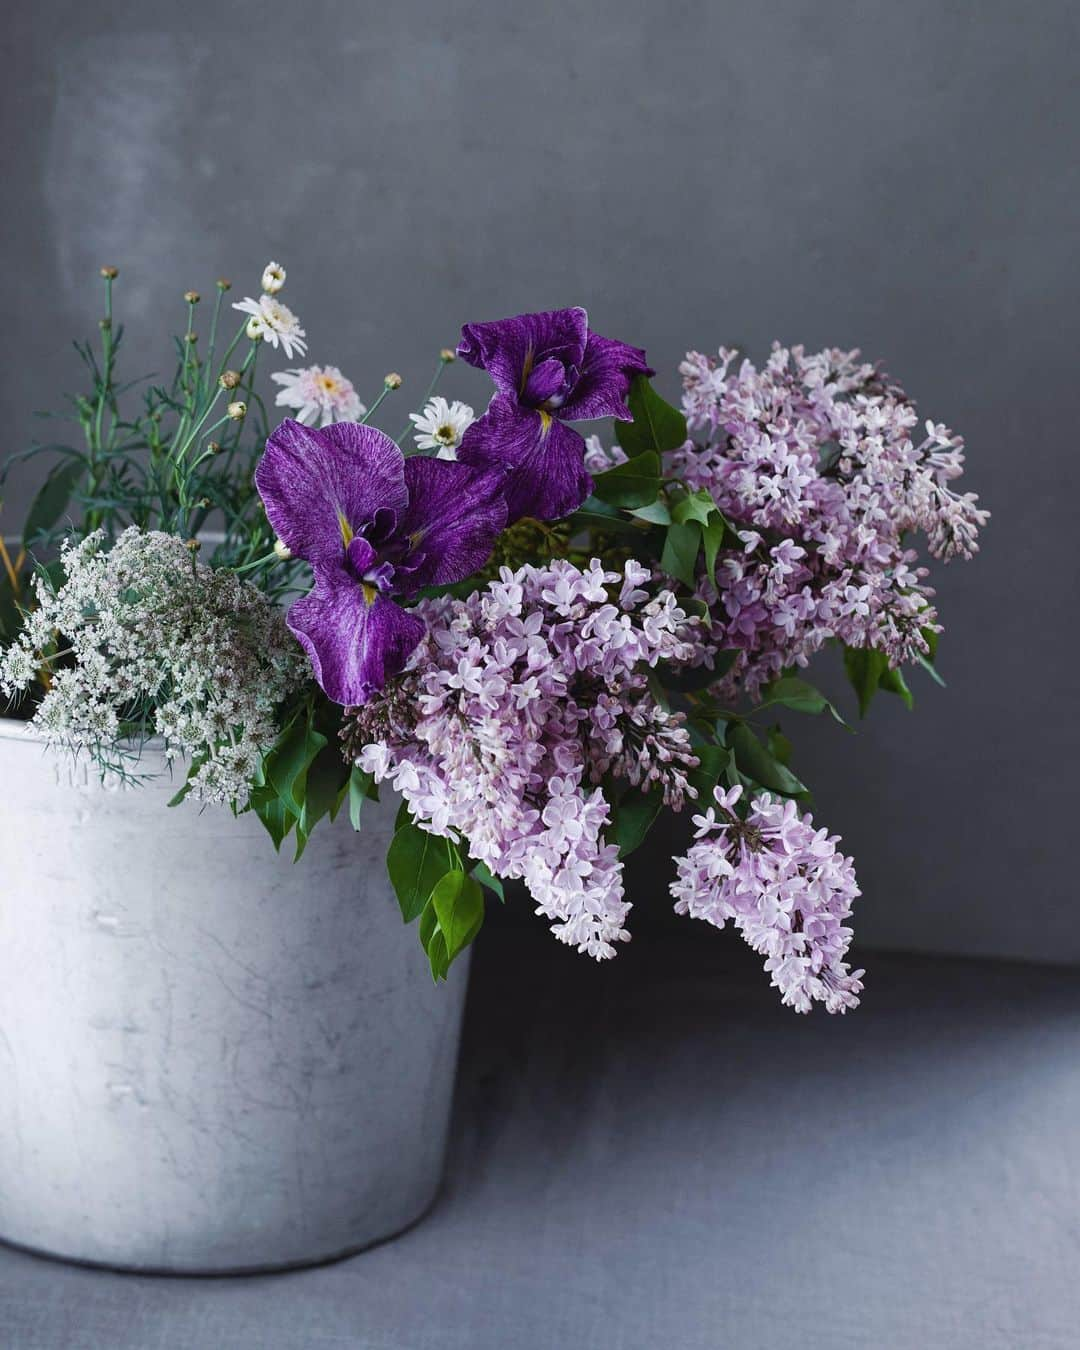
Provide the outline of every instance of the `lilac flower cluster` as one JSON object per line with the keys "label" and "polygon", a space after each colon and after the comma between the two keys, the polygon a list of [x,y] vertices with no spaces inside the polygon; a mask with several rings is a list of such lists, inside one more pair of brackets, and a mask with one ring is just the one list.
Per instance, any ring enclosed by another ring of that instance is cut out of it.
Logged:
{"label": "lilac flower cluster", "polygon": [[356,712],[347,736],[363,768],[401,793],[417,821],[432,834],[466,839],[470,853],[499,877],[523,879],[557,938],[599,959],[615,955],[615,942],[628,940],[619,848],[604,838],[611,805],[600,782],[622,779],[646,791],[657,788],[675,809],[693,792],[686,775],[697,763],[681,717],[662,708],[649,693],[647,672],[661,661],[689,667],[705,660],[702,622],[681,609],[669,590],[652,597],[643,587],[650,572],[635,561],[614,573],[595,558],[585,571],[562,559],[545,568],[501,569],[500,578],[463,600],[446,597],[419,604],[428,632],[403,675]]}
{"label": "lilac flower cluster", "polygon": [[958,494],[949,486],[963,471],[963,440],[929,421],[918,439],[916,409],[908,397],[871,365],[858,363],[858,352],[830,349],[811,355],[776,345],[762,370],[721,347],[718,359],[691,352],[680,366],[690,433],[705,433],[703,445],[692,439],[677,456],[675,469],[691,487],[707,489],[726,516],[740,527],[741,549],[726,551],[717,568],[718,639],[743,653],[726,680],[729,694],[741,683],[751,695],[787,666],[802,665],[832,636],[852,647],[879,649],[893,666],[927,653],[926,633],[939,627],[925,573],[905,536],[923,532],[931,555],[944,560],[977,552],[977,530],[988,519],[973,493]]}
{"label": "lilac flower cluster", "polygon": [[694,819],[698,840],[685,857],[677,859],[677,879],[671,886],[678,913],[705,920],[722,929],[730,919],[753,949],[766,957],[765,966],[785,1005],[805,1014],[818,1000],[831,1012],[843,1012],[858,1005],[863,970],[850,971],[844,959],[853,933],[845,924],[858,890],[851,860],[836,851],[838,838],[814,827],[810,815],[800,816],[795,803],[761,795],[754,799],[744,820],[734,810],[743,790],[737,786],[726,791],[715,789],[716,805]]}

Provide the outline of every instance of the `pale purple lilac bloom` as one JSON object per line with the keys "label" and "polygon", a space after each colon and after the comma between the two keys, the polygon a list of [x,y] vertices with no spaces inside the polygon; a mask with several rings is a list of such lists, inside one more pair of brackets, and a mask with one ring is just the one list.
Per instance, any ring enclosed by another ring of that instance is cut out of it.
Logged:
{"label": "pale purple lilac bloom", "polygon": [[586,310],[575,307],[482,323],[465,324],[457,351],[463,360],[490,373],[497,390],[485,414],[470,426],[457,453],[460,461],[481,466],[501,466],[508,469],[506,493],[510,521],[526,516],[553,520],[570,514],[592,492],[592,480],[585,466],[585,441],[567,422],[611,417],[632,420],[625,403],[634,374],[652,375],[643,350],[589,331]]}
{"label": "pale purple lilac bloom", "polygon": [[853,931],[844,923],[859,892],[851,860],[837,851],[838,838],[814,827],[811,815],[800,815],[794,801],[779,801],[766,794],[755,797],[744,821],[735,811],[743,789],[715,790],[716,805],[694,819],[698,839],[686,856],[676,860],[678,878],[671,886],[677,912],[722,927],[730,920],[753,949],[766,957],[765,968],[785,1004],[802,1013],[809,1012],[814,1002],[822,1002],[829,1012],[843,1012],[857,1006],[864,970],[850,971],[845,959]]}
{"label": "pale purple lilac bloom", "polygon": [[312,564],[315,588],[291,606],[286,621],[307,652],[317,681],[332,700],[343,705],[363,703],[400,670],[426,631],[422,616],[397,604],[425,587],[459,581],[483,565],[507,518],[500,473],[426,457],[404,458],[396,444],[379,429],[355,423],[336,423],[318,430],[287,419],[271,435],[254,477],[272,527],[293,555]]}
{"label": "pale purple lilac bloom", "polygon": [[752,695],[787,667],[804,665],[829,638],[882,651],[894,666],[927,653],[925,630],[939,631],[932,593],[908,536],[921,531],[934,558],[969,557],[977,550],[977,532],[988,516],[972,493],[956,494],[950,485],[963,471],[963,441],[940,425],[926,422],[920,440],[915,430],[919,420],[910,398],[854,353],[831,349],[813,355],[776,345],[763,370],[722,347],[718,359],[691,351],[682,364],[685,411],[693,438],[675,458],[674,468],[692,487],[708,489],[723,512],[740,527],[740,547],[724,550],[717,568],[717,595],[703,582],[702,592],[715,609],[717,643],[743,652],[722,687],[732,697],[740,686]]}
{"label": "pale purple lilac bloom", "polygon": [[599,959],[615,955],[615,944],[628,939],[621,867],[616,846],[603,838],[611,808],[599,783],[608,775],[648,790],[656,787],[676,809],[693,793],[686,774],[697,762],[681,717],[656,704],[648,688],[648,671],[661,660],[688,667],[706,660],[701,621],[683,611],[669,590],[652,597],[643,587],[650,572],[631,560],[621,573],[607,571],[596,558],[585,571],[566,561],[509,571],[465,599],[424,600],[417,609],[428,622],[428,634],[402,677],[357,714],[355,737],[361,766],[402,794],[418,822],[432,834],[466,839],[470,853],[500,877],[522,879],[557,938]]}

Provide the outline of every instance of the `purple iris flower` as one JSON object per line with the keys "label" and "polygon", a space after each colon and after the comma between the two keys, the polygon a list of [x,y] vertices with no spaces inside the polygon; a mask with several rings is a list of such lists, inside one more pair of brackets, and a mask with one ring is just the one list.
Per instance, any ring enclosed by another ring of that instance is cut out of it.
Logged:
{"label": "purple iris flower", "polygon": [[570,513],[592,492],[592,480],[584,466],[584,439],[565,422],[610,417],[632,421],[625,402],[634,373],[652,375],[643,350],[590,332],[586,310],[576,307],[463,326],[458,353],[469,364],[487,370],[498,389],[485,414],[468,428],[458,452],[459,461],[479,466],[501,466],[509,470],[505,487],[510,521],[526,516],[554,520]]}
{"label": "purple iris flower", "polygon": [[254,477],[272,527],[292,553],[312,564],[315,588],[291,606],[286,621],[309,655],[317,681],[333,701],[347,705],[363,703],[401,669],[425,633],[424,621],[392,599],[413,597],[421,588],[461,580],[484,564],[506,520],[501,471],[479,470],[468,465],[424,457],[405,458],[396,443],[374,427],[345,422],[314,429],[287,418],[271,435]]}

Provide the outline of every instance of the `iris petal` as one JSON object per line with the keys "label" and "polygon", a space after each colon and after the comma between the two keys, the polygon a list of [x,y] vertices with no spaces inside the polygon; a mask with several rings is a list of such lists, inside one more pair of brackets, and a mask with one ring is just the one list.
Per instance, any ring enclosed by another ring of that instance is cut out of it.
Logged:
{"label": "iris petal", "polygon": [[315,589],[292,605],[286,616],[288,625],[308,654],[316,679],[332,701],[345,705],[363,704],[403,668],[409,656],[424,636],[425,626],[422,620],[381,594],[369,595],[374,588],[364,588],[342,564],[315,568]]}
{"label": "iris petal", "polygon": [[339,423],[315,430],[287,418],[270,436],[254,477],[272,527],[294,555],[319,566],[341,560],[346,546],[379,511],[398,512],[407,504],[403,454],[390,438],[375,428],[352,423]]}
{"label": "iris petal", "polygon": [[503,467],[508,471],[504,489],[510,522],[527,515],[539,519],[558,519],[573,512],[592,491],[592,480],[584,466],[584,442],[579,433],[542,411],[524,408],[505,395],[496,395],[486,414],[468,428],[458,452],[458,461],[480,467]]}

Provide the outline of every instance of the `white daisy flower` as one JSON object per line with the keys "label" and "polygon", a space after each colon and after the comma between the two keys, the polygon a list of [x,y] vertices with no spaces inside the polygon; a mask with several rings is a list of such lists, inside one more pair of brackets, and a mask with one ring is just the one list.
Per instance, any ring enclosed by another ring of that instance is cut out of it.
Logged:
{"label": "white daisy flower", "polygon": [[276,294],[284,285],[286,278],[286,270],[279,264],[271,260],[266,266],[262,275],[261,285],[263,291],[269,294]]}
{"label": "white daisy flower", "polygon": [[250,315],[255,322],[248,322],[248,334],[252,337],[260,336],[275,348],[280,344],[289,359],[295,352],[302,356],[306,353],[305,331],[294,313],[286,306],[266,293],[257,300],[248,297],[232,306],[236,310]]}
{"label": "white daisy flower", "polygon": [[468,404],[455,400],[452,404],[439,395],[429,400],[421,413],[413,413],[409,415],[416,428],[414,435],[418,449],[437,449],[439,459],[455,459],[457,450],[465,432],[475,420],[474,410]]}
{"label": "white daisy flower", "polygon": [[312,365],[312,367],[273,373],[270,378],[282,387],[276,396],[275,405],[296,410],[296,420],[306,425],[323,426],[334,422],[358,420],[366,411],[352,384],[337,367]]}

